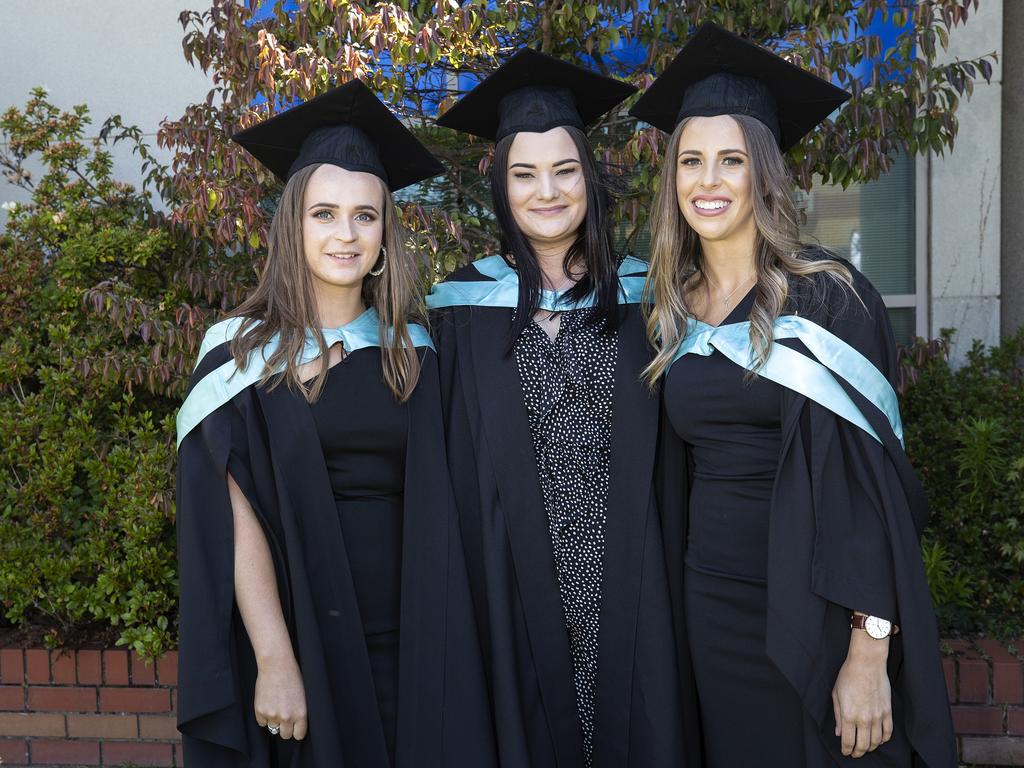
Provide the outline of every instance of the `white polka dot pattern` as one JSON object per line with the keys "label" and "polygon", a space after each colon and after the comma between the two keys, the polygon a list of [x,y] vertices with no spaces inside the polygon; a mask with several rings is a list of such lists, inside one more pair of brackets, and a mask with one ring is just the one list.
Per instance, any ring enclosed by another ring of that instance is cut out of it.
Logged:
{"label": "white polka dot pattern", "polygon": [[554,341],[533,321],[517,341],[515,351],[534,447],[568,633],[586,765],[591,766],[594,724],[594,695],[597,672],[599,623],[605,530],[610,476],[612,400],[617,349],[616,333],[605,334],[585,322],[593,310],[581,309],[561,313],[559,332]]}

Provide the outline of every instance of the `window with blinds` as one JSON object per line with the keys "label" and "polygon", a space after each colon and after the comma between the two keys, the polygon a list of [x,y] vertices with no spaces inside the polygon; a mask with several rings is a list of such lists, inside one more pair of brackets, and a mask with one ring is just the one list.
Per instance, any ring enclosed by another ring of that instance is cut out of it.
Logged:
{"label": "window with blinds", "polygon": [[808,193],[798,193],[797,205],[807,219],[801,229],[802,240],[826,247],[847,259],[869,279],[886,300],[897,341],[905,344],[914,337],[916,325],[916,260],[915,167],[912,159],[901,156],[896,158],[890,171],[876,181],[851,186],[846,189],[832,185],[817,185]]}

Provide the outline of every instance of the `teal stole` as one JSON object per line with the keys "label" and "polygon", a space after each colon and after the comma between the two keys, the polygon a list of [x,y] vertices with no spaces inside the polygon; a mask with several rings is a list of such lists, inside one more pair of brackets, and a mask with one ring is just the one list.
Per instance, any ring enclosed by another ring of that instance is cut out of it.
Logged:
{"label": "teal stole", "polygon": [[[899,441],[903,445],[903,428],[897,396],[888,379],[863,355],[850,345],[822,327],[802,317],[787,314],[776,319],[774,327],[773,339],[798,339],[808,348],[814,359],[780,344],[773,344],[767,361],[756,373],[810,399],[863,430],[881,443],[880,437],[848,394],[834,376],[839,376],[859,392],[885,415]],[[748,370],[753,370],[753,354],[749,339],[750,321],[732,323],[716,327],[691,319],[686,334],[680,343],[672,362],[687,354],[711,355],[716,349],[731,361]]]}
{"label": "teal stole", "polygon": [[[426,299],[428,308],[435,309],[457,306],[474,306],[504,308],[517,308],[519,298],[519,274],[508,265],[502,256],[494,255],[474,261],[473,265],[487,280],[458,282],[451,281],[435,284]],[[620,290],[619,304],[635,304],[641,301],[648,266],[646,262],[632,257],[625,257],[618,269]],[[547,311],[564,311],[595,306],[595,298],[592,292],[574,303],[569,299],[567,291],[561,293],[542,289],[538,308]]]}
{"label": "teal stole", "polygon": [[[245,389],[263,379],[267,362],[279,346],[279,338],[276,334],[261,348],[252,350],[247,358],[244,370],[238,368],[233,359],[226,362],[203,377],[190,391],[177,414],[177,446],[205,418]],[[382,346],[379,330],[379,315],[372,306],[350,323],[340,327],[321,329],[327,349],[340,342],[347,354],[364,348]],[[212,349],[233,339],[242,323],[244,318],[234,317],[215,324],[206,333],[199,352],[196,367]],[[307,332],[304,348],[295,363],[301,365],[318,359],[322,353],[313,333]],[[434,348],[427,330],[419,324],[408,324],[408,330],[413,346]],[[285,369],[282,364],[273,373],[279,373]]]}

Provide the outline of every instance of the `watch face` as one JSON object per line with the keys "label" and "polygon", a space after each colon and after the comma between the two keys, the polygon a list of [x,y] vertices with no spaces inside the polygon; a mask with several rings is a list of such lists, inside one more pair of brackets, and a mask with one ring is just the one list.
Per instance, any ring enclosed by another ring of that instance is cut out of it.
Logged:
{"label": "watch face", "polygon": [[866,616],[864,623],[864,628],[871,637],[875,639],[883,639],[889,636],[891,631],[891,621],[874,616]]}

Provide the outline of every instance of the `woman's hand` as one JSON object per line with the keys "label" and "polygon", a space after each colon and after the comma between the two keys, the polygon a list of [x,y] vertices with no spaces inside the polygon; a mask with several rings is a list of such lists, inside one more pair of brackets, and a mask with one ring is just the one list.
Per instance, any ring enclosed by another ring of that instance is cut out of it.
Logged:
{"label": "woman's hand", "polygon": [[858,758],[891,739],[893,729],[890,682],[886,671],[890,638],[879,640],[872,638],[861,629],[853,629],[847,658],[839,672],[832,694],[836,726],[836,736],[841,738],[842,754]]}
{"label": "woman's hand", "polygon": [[305,694],[301,673],[294,657],[289,655],[289,658],[269,660],[259,663],[255,689],[254,708],[257,721],[262,728],[268,725],[280,727],[279,737],[285,739],[294,738],[301,741],[306,735],[308,724]]}

